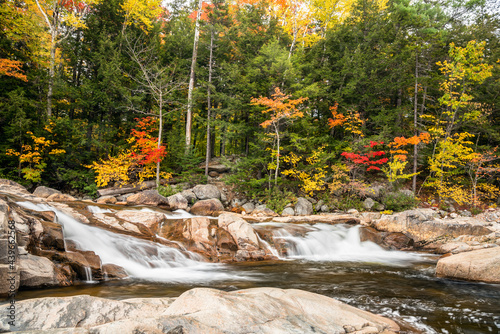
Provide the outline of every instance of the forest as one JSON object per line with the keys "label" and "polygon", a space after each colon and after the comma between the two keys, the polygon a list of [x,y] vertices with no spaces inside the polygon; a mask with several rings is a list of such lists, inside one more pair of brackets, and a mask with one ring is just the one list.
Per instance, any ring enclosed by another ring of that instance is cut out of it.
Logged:
{"label": "forest", "polygon": [[[223,180],[248,197],[264,200],[275,208],[298,194],[326,200],[332,208],[342,209],[360,206],[362,194],[373,184],[383,184],[387,189],[411,189],[385,201],[386,208],[396,210],[417,200],[428,203],[452,203],[476,209],[495,204],[500,196],[500,130],[500,85],[499,4],[491,0],[297,0],[175,1],[166,3],[156,0],[1,0],[0,9],[0,178],[15,180],[30,188],[42,185],[93,197],[99,188],[156,179],[195,184],[208,182],[206,164],[211,158],[231,166],[232,173]],[[175,192],[175,184],[163,184],[163,193]]]}

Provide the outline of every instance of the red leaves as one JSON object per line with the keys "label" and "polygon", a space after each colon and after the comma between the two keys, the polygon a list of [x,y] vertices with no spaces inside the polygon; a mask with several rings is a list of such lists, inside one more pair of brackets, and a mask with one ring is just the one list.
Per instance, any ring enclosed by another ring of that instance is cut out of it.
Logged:
{"label": "red leaves", "polygon": [[[377,160],[372,160],[371,158],[384,156],[387,153],[383,151],[373,151],[366,153],[360,153],[344,152],[340,155],[343,156],[347,159],[356,164],[360,164],[368,166],[366,171],[375,170],[380,170],[380,168],[374,165],[382,165],[388,162],[388,158],[381,158]],[[380,142],[370,141],[370,145],[363,146],[366,148],[372,148],[379,145],[383,145],[385,142]]]}
{"label": "red leaves", "polygon": [[131,130],[132,137],[131,139],[134,143],[131,155],[136,161],[137,164],[142,165],[146,165],[159,162],[167,155],[166,147],[162,145],[158,147],[157,138],[152,136],[151,133],[157,120],[150,117],[139,119],[136,118],[137,124],[136,129]]}

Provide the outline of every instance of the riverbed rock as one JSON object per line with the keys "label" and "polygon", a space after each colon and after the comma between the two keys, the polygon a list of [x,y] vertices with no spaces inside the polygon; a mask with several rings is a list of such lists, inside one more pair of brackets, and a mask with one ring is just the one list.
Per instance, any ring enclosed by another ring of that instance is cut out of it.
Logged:
{"label": "riverbed rock", "polygon": [[99,197],[96,201],[96,203],[103,204],[113,204],[117,203],[117,201],[116,197],[107,195],[109,196],[103,196]]}
{"label": "riverbed rock", "polygon": [[128,205],[146,205],[162,207],[169,207],[169,203],[167,198],[159,194],[157,190],[146,190],[127,197],[126,201]]}
{"label": "riverbed rock", "polygon": [[120,210],[115,214],[117,218],[121,219],[130,223],[131,223],[147,234],[154,235],[156,232],[160,223],[165,219],[165,215],[159,212],[132,210]]}
{"label": "riverbed rock", "polygon": [[189,189],[185,190],[183,190],[180,194],[186,199],[189,204],[193,204],[196,202],[197,198],[193,191]]}
{"label": "riverbed rock", "polygon": [[66,194],[58,193],[54,193],[47,197],[47,201],[56,202],[65,202],[76,201],[76,197],[75,199],[73,196]]}
{"label": "riverbed rock", "polygon": [[214,217],[219,215],[224,211],[224,207],[220,200],[215,198],[210,199],[202,200],[195,203],[191,208],[190,213],[194,215],[209,216],[214,216]]}
{"label": "riverbed rock", "polygon": [[52,195],[55,194],[60,194],[62,193],[58,190],[44,186],[38,186],[32,194],[38,197],[47,198]]}
{"label": "riverbed rock", "polygon": [[42,247],[46,249],[51,249],[63,251],[65,250],[65,244],[64,239],[63,230],[61,225],[53,222],[41,221],[41,224],[43,228],[43,231],[39,237],[39,240]]}
{"label": "riverbed rock", "polygon": [[295,215],[300,216],[304,216],[311,215],[313,212],[313,207],[311,202],[305,198],[301,197],[300,196],[295,204],[294,211],[295,209]]}
{"label": "riverbed rock", "polygon": [[250,251],[254,251],[259,249],[259,242],[258,237],[255,231],[250,224],[243,219],[236,215],[229,213],[225,213],[220,215],[218,219],[218,226],[223,229],[229,232],[238,245],[238,249],[243,250]]}
{"label": "riverbed rock", "polygon": [[27,254],[19,257],[20,285],[22,287],[37,288],[69,285],[65,276],[61,274],[54,264],[48,259],[44,257],[34,256],[36,255]]}
{"label": "riverbed rock", "polygon": [[199,200],[214,199],[219,199],[220,201],[221,195],[221,194],[219,190],[215,185],[211,185],[207,184],[208,185],[197,185],[193,188],[192,189],[193,192]]}
{"label": "riverbed rock", "polygon": [[103,274],[105,279],[121,279],[125,278],[129,276],[125,269],[120,266],[113,264],[107,263],[109,264],[103,264],[102,267]]}
{"label": "riverbed rock", "polygon": [[193,242],[198,249],[206,252],[210,252],[215,245],[215,240],[211,232],[210,225],[210,219],[203,217],[192,217],[194,218],[185,219],[184,222],[183,233],[183,237]]}
{"label": "riverbed rock", "polygon": [[372,220],[371,225],[380,231],[397,232],[403,233],[418,243],[426,243],[441,238],[455,238],[462,235],[470,235],[477,236],[490,234],[492,232],[484,223],[473,218],[462,217],[457,219],[438,219],[439,213],[431,209],[415,209],[391,215],[382,215],[380,219]]}
{"label": "riverbed rock", "polygon": [[247,213],[252,213],[255,208],[255,205],[253,203],[249,202],[246,203],[242,205],[242,210]]}
{"label": "riverbed rock", "polygon": [[442,277],[467,280],[472,281],[479,281],[489,283],[500,283],[500,247],[492,247],[494,248],[481,249],[449,256],[441,259],[437,262],[436,273],[437,277]]}
{"label": "riverbed rock", "polygon": [[396,323],[386,318],[361,310],[325,296],[294,289],[260,288],[227,292],[205,288],[195,288],[184,293],[174,301],[170,298],[144,298],[119,301],[83,295],[68,297],[53,297],[23,300],[16,303],[16,327],[9,326],[5,308],[0,309],[0,328],[15,331],[31,331],[26,333],[79,333],[91,334],[134,333],[163,333],[178,334],[182,333],[233,334],[253,333],[257,334],[272,333],[279,334],[346,333],[346,328],[352,333],[376,333],[393,334],[400,329]]}
{"label": "riverbed rock", "polygon": [[271,288],[259,288],[230,292],[225,292],[213,289],[197,288],[186,292],[176,299],[162,315],[167,316],[182,317],[189,321],[194,321],[217,329],[222,333],[346,333],[344,326],[350,326],[359,332],[371,326],[376,330],[370,333],[391,333],[400,329],[396,324],[389,320],[349,306],[331,298],[312,293],[294,289],[286,290]]}
{"label": "riverbed rock", "polygon": [[188,201],[185,197],[180,194],[174,194],[174,195],[167,197],[169,208],[171,211],[180,209],[185,210],[188,208]]}

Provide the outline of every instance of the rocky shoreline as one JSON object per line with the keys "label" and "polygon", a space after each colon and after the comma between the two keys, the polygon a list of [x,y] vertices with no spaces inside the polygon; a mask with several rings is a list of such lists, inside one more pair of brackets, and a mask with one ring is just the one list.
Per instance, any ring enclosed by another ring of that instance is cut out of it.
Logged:
{"label": "rocky shoreline", "polygon": [[[255,261],[276,259],[276,254],[271,251],[269,245],[283,257],[286,251],[280,241],[272,239],[272,229],[253,224],[263,222],[280,224],[361,224],[361,239],[374,242],[387,249],[420,250],[443,255],[437,264],[436,273],[438,277],[500,284],[500,210],[491,210],[475,217],[451,216],[434,209],[418,209],[387,215],[376,212],[324,213],[313,215],[313,202],[301,197],[294,206],[288,206],[288,214],[279,215],[263,206],[253,208],[235,200],[229,201],[221,190],[212,185],[201,185],[168,197],[161,196],[154,190],[145,190],[131,195],[121,204],[114,196],[105,196],[95,201],[81,201],[52,189],[39,186],[32,195],[23,187],[11,181],[0,179],[0,271],[2,278],[0,285],[0,295],[4,298],[18,290],[72,285],[89,277],[96,281],[125,278],[129,275],[123,268],[112,264],[104,264],[94,252],[78,250],[78,245],[64,239],[62,227],[54,213],[49,210],[32,210],[17,204],[24,201],[50,206],[88,225],[158,243],[187,250],[199,254],[211,262]],[[222,333],[224,328],[193,320],[154,318],[144,322],[114,316],[89,324],[84,329],[71,331],[75,333],[111,333],[123,326],[150,327],[162,333],[195,333],[198,325],[204,332]],[[362,326],[346,322],[343,333],[393,333],[394,327]],[[260,302],[267,298],[305,292],[273,289],[258,292]],[[285,323],[299,333],[302,325],[290,320],[290,315],[281,315],[281,320],[268,320],[275,325]],[[166,210],[179,210],[187,210],[198,217],[185,217],[181,215],[175,220]],[[20,307],[32,308],[47,301],[46,299],[19,302]],[[143,301],[147,305],[160,303],[165,313],[169,302],[163,299]],[[73,303],[82,296],[54,299],[54,303]],[[64,333],[59,322],[45,328],[53,333]],[[32,319],[20,320],[26,326],[16,330],[35,330],[37,325],[28,325]],[[260,333],[269,332],[266,326],[247,324]],[[306,319],[313,328],[322,329],[318,319]],[[232,295],[215,290],[210,292],[225,300]],[[90,303],[109,303],[117,301],[103,301],[86,296]],[[292,233],[307,233],[306,229],[296,225]],[[232,292],[243,296],[254,292]],[[272,302],[267,299],[266,303],[286,303],[282,300]],[[14,287],[5,277],[13,277]],[[87,316],[85,309],[77,312]],[[229,207],[238,212],[224,211]],[[317,295],[312,299],[328,298]],[[256,308],[249,303],[249,309]],[[207,292],[195,292],[202,295]]]}

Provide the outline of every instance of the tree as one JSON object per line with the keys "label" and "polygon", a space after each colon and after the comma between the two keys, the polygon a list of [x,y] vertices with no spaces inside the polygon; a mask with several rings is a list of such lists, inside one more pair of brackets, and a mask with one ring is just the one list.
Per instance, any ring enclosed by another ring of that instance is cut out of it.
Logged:
{"label": "tree", "polygon": [[276,157],[276,163],[271,165],[271,169],[275,169],[275,185],[277,185],[277,181],[280,164],[280,127],[289,120],[293,120],[295,118],[299,118],[304,116],[304,112],[298,109],[298,105],[302,104],[307,98],[290,99],[291,95],[286,95],[280,91],[279,87],[275,87],[275,92],[272,96],[272,98],[262,97],[252,99],[252,104],[257,105],[262,105],[268,107],[268,109],[263,110],[262,113],[270,113],[270,119],[260,124],[263,128],[272,127],[274,134],[276,148],[276,152],[272,152]]}
{"label": "tree", "polygon": [[202,11],[203,0],[199,0],[198,5],[198,9],[196,17],[195,26],[195,30],[193,44],[193,49],[191,67],[189,83],[188,92],[188,97],[186,117],[186,132],[185,151],[187,155],[191,147],[192,116],[193,100],[193,95],[195,76],[196,62],[198,54],[198,50],[200,18]]}
{"label": "tree", "polygon": [[91,6],[100,2],[102,0],[87,0],[85,1],[67,0],[62,1],[58,0],[35,0],[39,15],[43,18],[50,35],[49,54],[49,79],[47,93],[47,116],[52,117],[52,101],[56,60],[56,50],[59,44],[77,29],[82,29],[86,28],[84,21],[85,16],[89,13]]}

